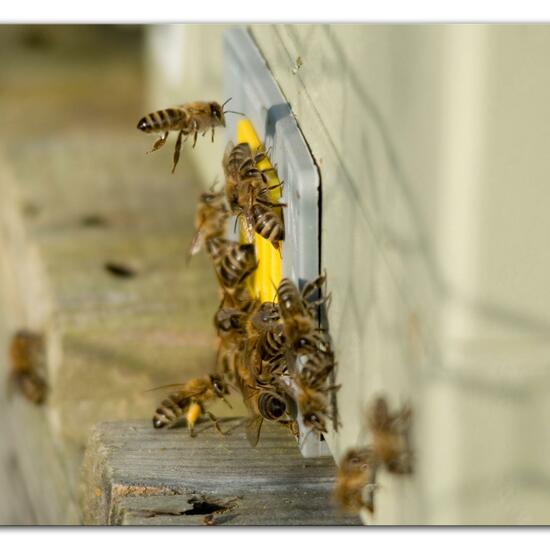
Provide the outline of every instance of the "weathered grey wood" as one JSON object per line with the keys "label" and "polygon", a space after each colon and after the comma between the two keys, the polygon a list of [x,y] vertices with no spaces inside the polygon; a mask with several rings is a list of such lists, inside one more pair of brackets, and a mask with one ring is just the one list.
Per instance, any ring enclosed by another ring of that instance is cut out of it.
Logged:
{"label": "weathered grey wood", "polygon": [[304,459],[300,454],[295,440],[285,428],[277,425],[264,426],[258,448],[250,448],[242,426],[224,437],[212,429],[207,429],[195,438],[190,437],[186,429],[155,431],[149,423],[110,422],[97,425],[92,432],[84,460],[82,484],[83,520],[86,524],[169,525],[204,525],[209,506],[228,507],[227,512],[212,515],[214,524],[237,525],[360,525],[359,519],[342,516],[331,504],[331,494],[336,468],[331,457]]}

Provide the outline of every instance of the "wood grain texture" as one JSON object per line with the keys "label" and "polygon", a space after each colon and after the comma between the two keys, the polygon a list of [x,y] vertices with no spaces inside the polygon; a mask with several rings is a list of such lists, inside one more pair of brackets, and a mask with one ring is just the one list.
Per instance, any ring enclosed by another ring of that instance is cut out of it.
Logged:
{"label": "wood grain texture", "polygon": [[83,523],[87,524],[164,525],[204,525],[210,510],[220,507],[220,512],[212,515],[213,524],[236,525],[360,525],[357,518],[343,516],[331,505],[331,494],[336,469],[332,458],[303,459],[295,441],[284,427],[273,425],[264,426],[258,447],[251,450],[241,426],[224,437],[211,428],[190,439],[186,429],[156,431],[147,423],[108,422],[98,425],[92,431],[84,462],[82,482]]}

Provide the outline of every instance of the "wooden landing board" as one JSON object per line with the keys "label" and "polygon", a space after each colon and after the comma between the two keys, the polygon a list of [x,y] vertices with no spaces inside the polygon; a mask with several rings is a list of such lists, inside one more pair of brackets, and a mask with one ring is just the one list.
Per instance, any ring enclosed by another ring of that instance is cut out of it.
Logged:
{"label": "wooden landing board", "polygon": [[209,428],[191,439],[186,429],[154,430],[148,421],[139,423],[119,422],[101,423],[93,429],[84,461],[82,482],[83,520],[85,524],[136,525],[204,525],[210,513],[219,508],[211,517],[215,525],[361,525],[358,519],[341,515],[330,503],[336,468],[332,457],[305,459],[300,455],[296,442],[283,426],[264,425],[258,447],[253,450],[248,444],[243,427],[237,428],[229,435],[223,436]]}

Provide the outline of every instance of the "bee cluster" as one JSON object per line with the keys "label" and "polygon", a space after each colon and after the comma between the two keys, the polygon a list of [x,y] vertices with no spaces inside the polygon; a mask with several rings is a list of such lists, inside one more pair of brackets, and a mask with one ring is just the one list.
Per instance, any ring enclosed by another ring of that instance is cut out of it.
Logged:
{"label": "bee cluster", "polygon": [[[221,302],[213,320],[219,340],[215,373],[188,381],[165,399],[155,412],[153,423],[155,428],[170,427],[184,417],[192,436],[197,419],[206,414],[221,433],[219,421],[205,406],[216,399],[224,399],[232,387],[239,391],[250,413],[246,426],[248,439],[253,446],[257,445],[263,421],[276,422],[287,426],[295,436],[299,433],[298,417],[306,431],[320,435],[327,432],[327,420],[337,422],[328,397],[339,388],[329,382],[335,363],[328,333],[321,329],[318,316],[319,308],[328,301],[325,274],[307,283],[300,291],[290,279],[282,279],[277,288],[277,302],[262,302],[251,292],[250,279],[258,265],[254,240],[256,233],[266,239],[278,250],[285,237],[282,209],[285,205],[272,199],[271,192],[283,184],[270,185],[269,172],[277,173],[275,168],[260,169],[258,165],[269,157],[264,149],[253,150],[248,143],[235,144],[228,142],[222,161],[225,182],[222,191],[211,190],[200,195],[195,222],[196,230],[188,255],[193,256],[204,248],[211,258],[221,293]],[[214,102],[196,102],[146,115],[138,122],[138,130],[163,133],[152,148],[157,151],[165,142],[170,130],[178,131],[173,169],[177,164],[183,139],[193,134],[193,147],[199,133],[204,134],[218,126],[225,126],[224,106]],[[232,215],[241,220],[245,243],[226,238],[228,221]]]}
{"label": "bee cluster", "polygon": [[[168,396],[156,410],[153,420],[154,428],[172,427],[184,418],[193,437],[195,423],[203,416],[208,417],[219,432],[223,434],[219,421],[206,407],[217,398],[225,401],[232,387],[240,393],[250,413],[246,421],[247,438],[252,446],[258,445],[263,421],[283,423],[296,437],[302,429],[319,436],[327,432],[327,422],[332,419],[334,430],[339,426],[332,398],[339,387],[330,382],[336,363],[328,333],[320,327],[319,309],[331,299],[326,292],[326,273],[305,284],[301,290],[288,278],[282,279],[276,289],[276,301],[261,302],[251,291],[250,279],[258,266],[254,241],[256,233],[266,239],[278,250],[285,237],[282,209],[286,205],[271,199],[271,191],[283,184],[270,185],[269,172],[277,172],[274,168],[260,169],[258,165],[268,159],[268,153],[261,148],[255,151],[246,143],[235,144],[228,142],[222,162],[225,179],[224,189],[201,194],[197,208],[195,224],[196,230],[189,251],[190,258],[204,248],[212,259],[222,298],[213,320],[219,341],[215,372],[178,385],[178,390]],[[413,461],[409,436],[412,412],[407,405],[392,414],[384,397],[377,398],[366,416],[372,444],[349,449],[340,462],[334,493],[334,501],[347,513],[356,514],[365,509],[373,513],[377,474],[381,469],[400,475],[413,473]],[[218,126],[225,126],[224,105],[213,102],[196,102],[149,114],[140,120],[138,128],[148,133],[163,132],[153,147],[153,151],[163,146],[170,130],[178,132],[172,172],[178,161],[183,140],[192,135],[194,148],[199,133],[204,134]],[[227,226],[231,215],[241,219],[245,243],[227,239]]]}

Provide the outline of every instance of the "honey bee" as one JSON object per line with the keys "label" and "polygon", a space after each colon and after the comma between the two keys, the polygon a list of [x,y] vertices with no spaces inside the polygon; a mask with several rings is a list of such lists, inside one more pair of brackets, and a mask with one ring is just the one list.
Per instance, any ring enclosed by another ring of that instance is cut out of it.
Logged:
{"label": "honey bee", "polygon": [[245,235],[248,241],[252,243],[255,231],[265,238],[271,241],[274,246],[278,247],[278,242],[284,239],[284,227],[281,217],[273,211],[273,207],[283,207],[285,204],[272,202],[269,198],[269,191],[282,185],[267,186],[269,180],[265,174],[276,169],[270,168],[261,170],[255,165],[268,157],[264,151],[252,152],[249,144],[241,143],[235,146],[229,141],[222,162],[226,179],[226,196],[231,212],[243,218]]}
{"label": "honey bee", "polygon": [[[376,487],[376,475],[379,465],[379,461],[374,451],[371,447],[349,449],[340,462],[333,494],[333,499],[345,513],[352,515],[358,514],[362,509],[367,509],[370,513],[374,513],[374,494]],[[367,488],[366,499],[364,496],[365,488]]]}
{"label": "honey bee", "polygon": [[242,384],[241,389],[244,400],[250,412],[250,417],[246,425],[246,435],[249,442],[252,447],[256,447],[260,436],[261,430],[264,420],[271,422],[276,422],[287,424],[291,430],[295,429],[294,421],[290,417],[293,411],[292,402],[283,395],[277,392],[269,386],[261,387],[253,387],[246,384]]}
{"label": "honey bee", "polygon": [[282,375],[286,369],[285,344],[285,338],[277,305],[272,302],[263,302],[250,317],[248,325],[248,336],[245,356],[253,379],[262,383],[269,383],[275,374]]}
{"label": "honey bee", "polygon": [[213,238],[221,238],[225,233],[229,212],[225,202],[223,192],[216,193],[212,192],[208,192],[200,195],[195,222],[196,231],[191,243],[189,254],[191,256],[199,252],[203,244]]}
{"label": "honey bee", "polygon": [[216,237],[211,239],[207,242],[207,248],[213,260],[216,272],[222,288],[227,289],[234,289],[239,285],[256,269],[258,264],[256,259],[255,248],[253,244],[243,244],[225,239]]}
{"label": "honey bee", "polygon": [[44,402],[47,396],[48,387],[45,381],[39,372],[43,368],[44,354],[44,340],[42,335],[37,333],[26,330],[19,330],[12,337],[9,350],[11,369],[9,380],[9,384],[11,388],[15,387],[30,401],[36,404],[40,404]]}
{"label": "honey bee", "polygon": [[234,378],[238,375],[242,375],[242,369],[240,362],[247,336],[246,322],[248,317],[247,313],[236,308],[228,307],[223,307],[223,301],[214,318],[214,324],[220,339],[220,343],[217,356],[217,363],[224,375]]}
{"label": "honey bee", "polygon": [[169,108],[150,113],[139,120],[137,128],[146,133],[156,133],[161,135],[154,143],[151,152],[158,150],[165,144],[170,131],[177,131],[178,135],[174,152],[172,174],[174,172],[180,156],[183,138],[187,139],[189,135],[193,134],[193,149],[200,131],[204,136],[210,128],[213,142],[214,138],[215,128],[219,126],[225,127],[225,113],[243,114],[234,111],[224,110],[224,106],[232,99],[230,98],[221,105],[214,101],[209,102],[199,101],[187,103],[173,108]]}
{"label": "honey bee", "polygon": [[223,434],[218,424],[218,420],[210,411],[206,410],[205,405],[217,398],[222,400],[229,406],[225,396],[229,394],[228,387],[220,375],[207,375],[195,378],[183,384],[178,384],[164,387],[178,387],[179,391],[169,395],[156,410],[153,419],[153,426],[157,429],[173,427],[181,418],[185,417],[191,437],[195,437],[194,427],[200,416],[206,414],[213,423],[218,431]]}
{"label": "honey bee", "polygon": [[330,299],[322,293],[321,297],[315,300],[311,300],[314,294],[323,287],[326,280],[326,275],[321,275],[306,284],[301,293],[291,280],[287,278],[283,278],[279,284],[277,291],[279,303],[279,308],[285,329],[285,333],[289,347],[294,348],[295,344],[304,336],[309,335],[318,330],[318,323],[316,313],[317,307]]}
{"label": "honey bee", "polygon": [[[271,208],[265,206],[264,204],[256,203],[252,208],[252,217],[254,221],[254,231],[271,242],[275,248],[279,248],[279,242],[284,240],[285,236],[285,231],[283,222],[280,216]],[[277,204],[277,206],[281,206],[281,204]]]}
{"label": "honey bee", "polygon": [[331,419],[332,415],[329,409],[328,395],[330,391],[337,390],[340,386],[330,386],[318,388],[313,388],[308,385],[308,380],[300,373],[295,373],[290,378],[289,388],[291,393],[302,416],[304,427],[310,431],[318,435],[327,433],[327,429],[326,425],[327,419]]}
{"label": "honey bee", "polygon": [[254,180],[258,183],[263,183],[267,184],[267,178],[265,175],[265,170],[259,170],[255,165],[266,158],[266,154],[262,151],[253,153],[248,143],[240,143],[235,146],[230,140],[226,147],[222,163],[226,181],[225,189],[226,195],[230,208],[233,213],[239,213],[240,209],[239,202],[239,193],[240,181],[246,179],[250,179]]}
{"label": "honey bee", "polygon": [[[381,467],[385,467],[389,473],[400,475],[411,474],[413,470],[413,457],[410,444],[409,435],[411,425],[412,411],[407,404],[394,413],[390,413],[387,401],[382,397],[377,397],[367,413],[368,428],[372,439],[371,444],[365,447],[349,449],[340,463],[335,489],[333,495],[335,500],[346,513],[357,514],[363,509],[374,512],[374,495],[376,488],[376,476]],[[364,489],[367,488],[367,497],[363,498]]]}
{"label": "honey bee", "polygon": [[410,442],[410,433],[412,414],[411,406],[405,405],[394,413],[390,413],[388,404],[385,398],[377,397],[374,402],[367,416],[368,426],[372,436],[372,443],[374,451],[389,472],[396,474],[410,474],[413,470],[413,459]]}

